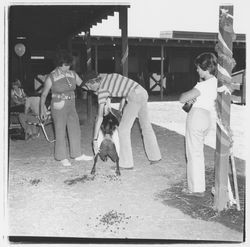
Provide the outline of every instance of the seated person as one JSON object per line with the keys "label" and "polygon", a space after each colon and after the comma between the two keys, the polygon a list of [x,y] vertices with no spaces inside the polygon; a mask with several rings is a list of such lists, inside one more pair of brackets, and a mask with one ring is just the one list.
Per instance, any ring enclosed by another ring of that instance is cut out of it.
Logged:
{"label": "seated person", "polygon": [[17,79],[12,82],[11,96],[11,100],[10,111],[13,112],[24,112],[24,107],[26,99],[26,95],[21,85],[21,83],[19,79]]}
{"label": "seated person", "polygon": [[37,123],[38,121],[37,117],[39,116],[40,102],[40,97],[38,96],[27,97],[25,104],[25,109],[24,113],[20,113],[19,116],[19,120],[25,132],[25,140],[32,138],[32,139],[39,136],[39,132],[38,127],[32,124],[28,124],[31,123]]}

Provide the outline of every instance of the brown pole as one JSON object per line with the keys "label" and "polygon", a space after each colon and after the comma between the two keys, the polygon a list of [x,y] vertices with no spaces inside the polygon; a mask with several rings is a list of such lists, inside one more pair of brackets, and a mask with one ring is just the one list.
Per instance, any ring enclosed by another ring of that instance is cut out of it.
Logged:
{"label": "brown pole", "polygon": [[122,43],[122,54],[121,61],[122,73],[124,76],[128,76],[128,28],[127,21],[128,17],[127,12],[127,8],[121,8],[119,12],[119,28],[121,29]]}
{"label": "brown pole", "polygon": [[215,210],[221,211],[227,208],[229,200],[228,187],[229,161],[230,154],[230,150],[232,143],[230,132],[230,118],[231,94],[225,92],[230,89],[231,79],[231,74],[234,63],[232,56],[232,42],[234,34],[232,29],[233,21],[233,6],[228,5],[226,6],[220,6],[219,11],[219,27],[218,42],[216,46],[216,50],[218,54],[218,84],[217,107],[217,113],[218,117],[216,133],[216,145],[215,168],[215,183],[214,206]]}
{"label": "brown pole", "polygon": [[161,45],[161,78],[160,91],[160,95],[162,101],[163,99],[163,84],[164,68],[164,47],[165,46]]}
{"label": "brown pole", "polygon": [[[90,30],[87,30],[85,34],[86,42],[87,58],[87,70],[88,72],[92,70],[92,65],[91,48],[91,43]],[[89,122],[90,120],[91,122],[93,113],[92,104],[92,94],[93,93],[89,92],[87,94],[87,118]]]}
{"label": "brown pole", "polygon": [[95,72],[98,73],[98,47],[99,46],[95,45]]}

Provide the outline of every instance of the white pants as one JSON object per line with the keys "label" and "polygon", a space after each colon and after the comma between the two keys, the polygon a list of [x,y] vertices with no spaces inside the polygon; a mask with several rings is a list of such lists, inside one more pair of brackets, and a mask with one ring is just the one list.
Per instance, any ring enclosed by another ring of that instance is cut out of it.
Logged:
{"label": "white pants", "polygon": [[185,138],[186,146],[187,168],[187,178],[188,190],[191,192],[204,192],[206,188],[205,181],[205,173],[204,150],[204,138],[208,133],[211,126],[211,116],[209,111],[204,109],[200,108],[193,107],[187,116],[186,123],[186,134]]}
{"label": "white pants", "polygon": [[150,161],[157,161],[161,159],[161,155],[157,140],[149,118],[149,115],[147,105],[148,95],[146,90],[140,86],[135,89],[131,91],[128,97],[128,101],[126,107],[125,105],[124,111],[119,127],[120,152],[119,157],[120,167],[127,168],[132,168],[134,165],[132,150],[131,141],[131,130],[136,117],[138,117],[142,133],[144,146],[147,156]]}

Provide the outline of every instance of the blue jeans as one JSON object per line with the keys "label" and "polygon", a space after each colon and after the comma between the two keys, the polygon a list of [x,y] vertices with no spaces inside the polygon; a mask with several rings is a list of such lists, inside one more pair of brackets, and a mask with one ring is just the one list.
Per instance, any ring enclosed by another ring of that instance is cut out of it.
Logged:
{"label": "blue jeans", "polygon": [[73,159],[81,155],[81,133],[79,119],[75,106],[75,99],[55,101],[56,100],[52,99],[51,106],[51,111],[55,129],[55,136],[56,140],[55,145],[55,160],[62,160],[67,158],[66,141],[66,129],[67,129],[70,151],[70,155]]}
{"label": "blue jeans", "polygon": [[152,161],[156,161],[161,159],[161,155],[157,140],[149,118],[149,115],[147,106],[148,94],[146,90],[143,87],[139,86],[130,92],[128,97],[127,104],[124,109],[124,111],[119,127],[119,135],[120,147],[119,160],[120,166],[126,168],[130,168],[134,166],[132,150],[131,141],[131,129],[136,118],[138,116],[143,138],[144,146],[148,159]]}

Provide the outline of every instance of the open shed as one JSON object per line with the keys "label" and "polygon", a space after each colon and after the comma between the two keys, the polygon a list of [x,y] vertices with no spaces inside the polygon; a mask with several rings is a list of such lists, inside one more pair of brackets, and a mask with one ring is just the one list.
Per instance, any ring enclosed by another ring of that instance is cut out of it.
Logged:
{"label": "open shed", "polygon": [[[111,16],[116,12],[119,12],[119,28],[121,29],[122,47],[122,54],[125,54],[127,50],[127,9],[131,6],[126,3],[79,3],[76,5],[69,4],[59,5],[15,5],[8,6],[8,16],[9,24],[8,28],[9,42],[9,82],[15,77],[19,77],[23,80],[24,86],[29,87],[33,74],[31,66],[31,56],[43,51],[46,56],[47,61],[44,61],[44,66],[50,67],[54,66],[51,63],[56,49],[63,48],[71,49],[72,45],[72,39],[81,32],[85,32],[84,41],[86,45],[84,48],[87,53],[87,63],[90,58],[91,60],[90,29],[94,26]],[[15,45],[22,43],[25,47],[25,52],[23,56],[17,56],[14,49]],[[125,55],[122,65],[122,70],[125,75],[127,72],[127,60]],[[89,64],[86,68],[90,69]]]}

